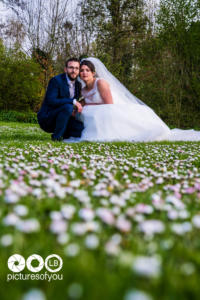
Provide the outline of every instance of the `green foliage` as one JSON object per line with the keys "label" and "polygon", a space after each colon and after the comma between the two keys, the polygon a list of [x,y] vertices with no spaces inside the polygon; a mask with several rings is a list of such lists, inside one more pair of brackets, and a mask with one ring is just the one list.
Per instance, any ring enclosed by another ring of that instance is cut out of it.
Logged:
{"label": "green foliage", "polygon": [[41,98],[43,98],[45,93],[45,91],[48,85],[49,80],[55,75],[54,72],[52,60],[51,56],[49,53],[45,52],[38,48],[36,48],[32,50],[32,57],[35,62],[40,65],[41,70],[40,77],[39,79],[43,87],[42,91],[41,92]]}
{"label": "green foliage", "polygon": [[37,110],[40,102],[40,93],[42,86],[39,80],[40,68],[38,64],[34,62],[31,58],[26,56],[23,52],[16,48],[7,50],[1,42],[0,45],[0,76],[1,80],[0,89],[0,109],[5,110],[28,111]]}
{"label": "green foliage", "polygon": [[157,21],[159,26],[156,34],[148,36],[140,45],[135,54],[135,63],[138,67],[134,69],[134,81],[133,85],[137,96],[148,104],[170,125],[178,127],[199,127],[199,121],[200,103],[199,99],[200,85],[199,65],[200,55],[200,44],[199,40],[200,32],[200,24],[197,20],[199,16],[198,1],[167,0],[169,1],[161,1]]}
{"label": "green foliage", "polygon": [[16,122],[29,123],[33,123],[37,124],[38,123],[37,118],[37,114],[33,112],[28,112],[10,111],[0,111],[0,121]]}

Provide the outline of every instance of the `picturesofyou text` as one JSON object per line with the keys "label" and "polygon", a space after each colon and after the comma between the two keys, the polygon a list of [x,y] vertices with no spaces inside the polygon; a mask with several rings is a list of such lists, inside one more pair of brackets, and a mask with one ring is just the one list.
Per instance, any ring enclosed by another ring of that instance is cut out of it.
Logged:
{"label": "picturesofyou text", "polygon": [[[30,256],[25,260],[25,259],[22,255],[18,254],[13,254],[15,255],[10,256],[8,260],[8,269],[14,273],[11,273],[7,274],[7,281],[16,280],[46,280],[49,282],[53,280],[63,280],[63,274],[55,274],[58,272],[62,269],[63,263],[62,258],[56,254],[52,254],[48,256],[47,256],[45,260],[39,255],[38,254],[34,254]],[[24,274],[25,273],[21,273],[25,268],[26,267],[32,274],[28,273]],[[40,273],[38,274],[38,272],[42,271],[45,266],[45,270],[46,269],[45,273]],[[52,273],[54,274],[48,274],[50,273],[48,272]],[[33,274],[33,273],[37,273],[37,274]]]}

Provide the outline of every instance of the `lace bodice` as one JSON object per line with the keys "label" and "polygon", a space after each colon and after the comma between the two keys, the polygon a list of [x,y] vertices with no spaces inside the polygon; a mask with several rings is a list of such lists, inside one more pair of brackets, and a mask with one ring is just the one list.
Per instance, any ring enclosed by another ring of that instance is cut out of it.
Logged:
{"label": "lace bodice", "polygon": [[83,88],[82,93],[83,97],[84,96],[86,104],[95,103],[104,103],[103,99],[101,97],[100,92],[99,94],[97,83],[100,78],[99,78],[95,80],[94,86],[92,90],[88,91],[85,90],[85,88]]}

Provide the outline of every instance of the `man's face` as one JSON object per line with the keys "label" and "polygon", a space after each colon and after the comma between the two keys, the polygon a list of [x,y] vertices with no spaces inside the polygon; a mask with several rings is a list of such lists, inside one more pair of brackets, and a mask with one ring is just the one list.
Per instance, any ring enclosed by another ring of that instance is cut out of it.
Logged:
{"label": "man's face", "polygon": [[76,80],[77,76],[78,77],[80,69],[80,65],[79,62],[74,61],[70,61],[70,63],[69,61],[67,67],[64,68],[65,73],[68,75],[69,79],[73,81]]}

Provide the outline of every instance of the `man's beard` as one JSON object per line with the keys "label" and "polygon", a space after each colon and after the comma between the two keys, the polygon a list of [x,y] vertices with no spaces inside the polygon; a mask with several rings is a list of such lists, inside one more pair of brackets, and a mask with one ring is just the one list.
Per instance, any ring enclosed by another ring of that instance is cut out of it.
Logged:
{"label": "man's beard", "polygon": [[70,74],[67,74],[68,78],[72,81],[75,81],[76,80],[78,76],[77,76],[74,78],[71,77]]}

